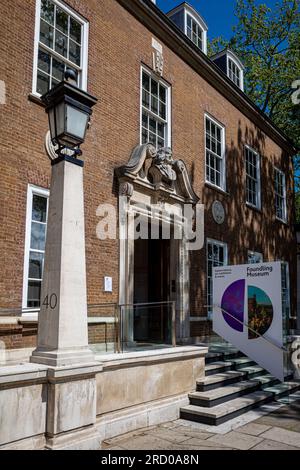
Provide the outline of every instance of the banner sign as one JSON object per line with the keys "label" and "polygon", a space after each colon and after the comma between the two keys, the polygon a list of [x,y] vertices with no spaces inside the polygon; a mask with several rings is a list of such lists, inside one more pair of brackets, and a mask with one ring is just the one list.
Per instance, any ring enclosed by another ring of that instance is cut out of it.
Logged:
{"label": "banner sign", "polygon": [[267,370],[279,380],[284,381],[283,321],[282,304],[281,262],[228,266],[213,268],[213,329],[216,333]]}

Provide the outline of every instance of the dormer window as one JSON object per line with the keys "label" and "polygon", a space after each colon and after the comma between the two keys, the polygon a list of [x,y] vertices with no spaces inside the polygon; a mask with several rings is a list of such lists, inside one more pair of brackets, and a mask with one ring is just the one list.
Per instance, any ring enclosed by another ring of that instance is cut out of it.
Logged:
{"label": "dormer window", "polygon": [[241,87],[241,70],[237,65],[232,59],[228,58],[228,76],[240,89]]}
{"label": "dormer window", "polygon": [[187,35],[198,48],[202,50],[203,49],[203,45],[202,36],[203,32],[198,23],[188,14],[186,16],[186,33]]}
{"label": "dormer window", "polygon": [[228,77],[234,84],[242,90],[244,90],[244,67],[242,63],[234,52],[228,49],[225,49],[211,58],[211,59]]}
{"label": "dormer window", "polygon": [[207,31],[208,29],[206,24],[202,17],[198,14],[196,10],[187,3],[184,2],[166,14],[186,36],[203,52],[207,55]]}

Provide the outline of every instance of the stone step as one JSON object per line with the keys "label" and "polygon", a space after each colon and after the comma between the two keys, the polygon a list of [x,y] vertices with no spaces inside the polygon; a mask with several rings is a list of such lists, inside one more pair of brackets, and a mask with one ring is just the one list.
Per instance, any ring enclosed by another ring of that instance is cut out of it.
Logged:
{"label": "stone step", "polygon": [[236,398],[230,401],[210,408],[192,405],[188,405],[180,409],[180,418],[192,421],[194,421],[210,425],[219,425],[244,413],[265,403],[272,401],[273,397],[272,393],[264,391],[257,391],[238,398]]}
{"label": "stone step", "polygon": [[250,366],[244,367],[244,366],[239,368],[238,371],[241,372],[245,372],[248,378],[254,378],[254,377],[263,375],[267,373],[267,371],[261,367],[257,365],[252,365]]}
{"label": "stone step", "polygon": [[211,345],[213,346],[209,346],[209,351],[205,358],[206,364],[210,364],[212,362],[225,360],[229,360],[232,358],[237,358],[242,357],[245,355],[239,351],[235,348],[231,346],[221,345]]}
{"label": "stone step", "polygon": [[198,406],[207,407],[212,407],[226,402],[254,391],[261,390],[263,387],[272,386],[278,383],[278,381],[274,376],[269,375],[266,380],[265,376],[257,377],[251,380],[243,380],[234,384],[221,387],[211,390],[203,392],[196,391],[189,394],[190,404]]}
{"label": "stone step", "polygon": [[205,363],[208,364],[209,364],[216,361],[222,360],[223,356],[223,354],[222,353],[208,352],[205,357]]}
{"label": "stone step", "polygon": [[232,366],[235,370],[239,370],[240,368],[255,365],[257,365],[256,362],[251,359],[247,357],[240,357],[238,358],[233,358],[229,361],[232,365]]}
{"label": "stone step", "polygon": [[228,371],[226,372],[220,373],[205,377],[197,380],[196,385],[197,383],[197,390],[202,392],[215,389],[222,386],[232,384],[240,381],[246,378],[247,373],[239,371]]}
{"label": "stone step", "polygon": [[275,385],[265,387],[264,390],[265,391],[273,394],[274,399],[277,399],[284,396],[289,395],[296,392],[296,391],[300,390],[300,383],[291,381],[289,382],[279,383]]}
{"label": "stone step", "polygon": [[218,362],[213,362],[206,365],[205,368],[205,376],[209,376],[214,374],[226,371],[231,370],[233,363],[229,361],[216,361]]}

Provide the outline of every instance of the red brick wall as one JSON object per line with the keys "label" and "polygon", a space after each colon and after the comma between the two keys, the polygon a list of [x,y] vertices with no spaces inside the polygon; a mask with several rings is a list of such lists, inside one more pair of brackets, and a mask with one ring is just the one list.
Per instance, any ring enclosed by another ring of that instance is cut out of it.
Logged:
{"label": "red brick wall", "polygon": [[[206,207],[206,236],[229,243],[229,263],[239,263],[247,261],[247,249],[263,252],[266,261],[281,258],[290,261],[291,280],[294,307],[296,245],[292,228],[275,220],[272,166],[276,164],[287,173],[289,222],[293,222],[292,187],[292,166],[289,158],[274,142],[251,123],[246,117],[176,55],[164,46],[164,79],[172,85],[172,145],[174,156],[185,161],[192,176],[195,190]],[[68,4],[90,21],[88,90],[99,99],[83,151],[85,163],[84,175],[88,296],[88,303],[118,302],[118,241],[99,241],[96,236],[97,217],[96,210],[100,203],[113,203],[117,208],[117,200],[113,176],[115,167],[126,163],[134,146],[139,142],[140,94],[140,68],[142,62],[152,68],[152,34],[114,0],[68,0]],[[1,261],[0,290],[0,307],[16,307],[21,305],[22,294],[27,184],[31,183],[43,187],[49,187],[50,165],[44,149],[44,137],[48,127],[46,115],[42,107],[28,99],[32,85],[35,1],[14,0],[9,2],[0,0],[1,9],[0,24],[1,37],[0,46],[1,67],[0,78],[6,82],[8,104],[0,109],[1,143],[0,204],[0,257]],[[227,195],[204,186],[204,112],[208,112],[226,126],[227,168]],[[243,143],[253,146],[262,155],[262,213],[245,207],[245,197]],[[206,258],[204,249],[192,254],[191,285],[192,313],[198,315],[205,313],[201,307],[206,301]],[[226,222],[218,227],[211,217],[211,204],[216,199],[222,200],[226,210]],[[103,293],[103,276],[113,276],[113,294]]]}

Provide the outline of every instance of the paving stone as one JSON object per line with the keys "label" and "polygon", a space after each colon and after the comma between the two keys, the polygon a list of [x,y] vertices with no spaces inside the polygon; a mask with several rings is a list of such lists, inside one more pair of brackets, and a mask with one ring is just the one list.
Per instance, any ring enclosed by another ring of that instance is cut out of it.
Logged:
{"label": "paving stone", "polygon": [[112,447],[105,448],[105,450],[116,451],[123,451],[124,449],[124,448],[116,446]]}
{"label": "paving stone", "polygon": [[300,433],[299,433],[282,428],[278,427],[274,427],[260,435],[261,438],[267,439],[286,444],[292,446],[300,448]]}
{"label": "paving stone", "polygon": [[254,423],[250,423],[236,429],[237,432],[241,432],[241,433],[250,435],[254,436],[258,436],[269,429],[271,427],[266,425]]}
{"label": "paving stone", "polygon": [[149,433],[148,435],[138,436],[127,441],[124,441],[118,445],[121,445],[123,449],[130,450],[183,450],[184,445],[179,443],[175,444],[157,437],[151,436]]}
{"label": "paving stone", "polygon": [[165,423],[158,425],[159,428],[165,428],[172,429],[178,427],[177,422],[176,421]]}
{"label": "paving stone", "polygon": [[290,446],[283,443],[281,443],[265,439],[260,444],[250,449],[253,450],[295,450],[299,451],[299,448]]}
{"label": "paving stone", "polygon": [[[191,446],[195,448],[204,447],[202,446],[215,450],[216,448],[224,450],[229,448],[225,444],[224,446],[221,440],[219,441],[221,442],[215,442],[211,440],[204,440],[200,438],[194,437],[184,442],[184,446]],[[231,444],[230,448],[233,448],[232,443]]]}
{"label": "paving stone", "polygon": [[183,435],[187,436],[191,438],[194,437],[203,440],[207,439],[215,434],[213,433],[207,432],[199,430],[196,430],[192,428],[190,428],[186,426],[177,426],[173,431],[182,435]]}
{"label": "paving stone", "polygon": [[214,442],[218,444],[227,446],[232,447],[236,449],[242,450],[246,450],[250,449],[256,445],[257,445],[263,440],[257,437],[244,434],[237,432],[233,431],[226,434],[220,435],[216,435],[208,439],[205,443],[210,442]]}
{"label": "paving stone", "polygon": [[180,443],[190,439],[190,436],[188,436],[182,433],[177,432],[177,430],[169,429],[156,428],[151,431],[147,432],[147,436],[148,435],[163,439],[172,443]]}

